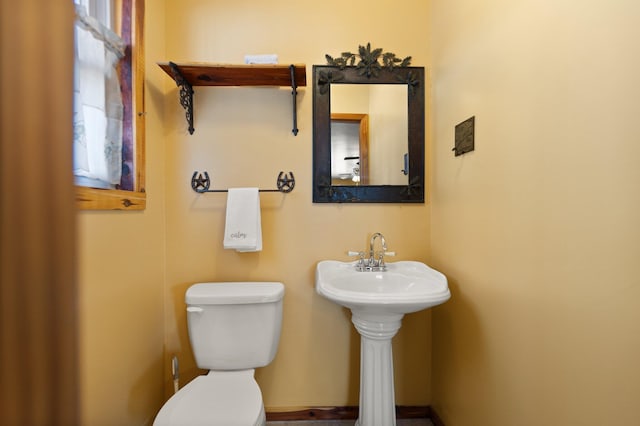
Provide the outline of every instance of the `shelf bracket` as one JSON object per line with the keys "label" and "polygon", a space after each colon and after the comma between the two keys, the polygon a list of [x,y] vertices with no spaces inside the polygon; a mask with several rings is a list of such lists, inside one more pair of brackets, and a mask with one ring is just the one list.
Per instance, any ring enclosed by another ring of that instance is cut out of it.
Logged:
{"label": "shelf bracket", "polygon": [[292,91],[293,113],[293,127],[292,132],[295,137],[298,133],[297,122],[297,86],[295,76],[295,67],[292,63],[289,68],[290,68],[291,83]]}
{"label": "shelf bracket", "polygon": [[188,130],[191,135],[194,131],[193,122],[193,89],[190,83],[184,78],[177,65],[172,62],[168,62],[174,79],[177,85],[180,89],[180,104],[185,110],[185,114],[188,125]]}

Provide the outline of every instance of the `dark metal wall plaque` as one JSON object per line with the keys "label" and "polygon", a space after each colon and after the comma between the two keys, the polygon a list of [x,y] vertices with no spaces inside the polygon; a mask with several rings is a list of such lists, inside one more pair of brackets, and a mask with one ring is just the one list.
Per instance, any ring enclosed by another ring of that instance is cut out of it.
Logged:
{"label": "dark metal wall plaque", "polygon": [[474,138],[475,116],[474,116],[455,126],[455,147],[451,150],[455,151],[455,156],[458,156],[474,150]]}

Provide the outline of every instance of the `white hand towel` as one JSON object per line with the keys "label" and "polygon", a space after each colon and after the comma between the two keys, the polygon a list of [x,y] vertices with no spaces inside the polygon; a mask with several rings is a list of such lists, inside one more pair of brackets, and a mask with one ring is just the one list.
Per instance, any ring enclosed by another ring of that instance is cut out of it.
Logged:
{"label": "white hand towel", "polygon": [[234,249],[240,252],[254,252],[262,250],[261,220],[260,203],[258,188],[231,188],[228,190],[224,244],[224,249]]}

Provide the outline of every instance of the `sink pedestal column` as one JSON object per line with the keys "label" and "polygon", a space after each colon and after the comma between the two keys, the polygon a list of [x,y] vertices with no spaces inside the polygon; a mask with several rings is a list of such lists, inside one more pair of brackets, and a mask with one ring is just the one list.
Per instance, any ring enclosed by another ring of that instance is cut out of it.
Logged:
{"label": "sink pedestal column", "polygon": [[402,314],[394,314],[384,315],[353,312],[352,321],[361,337],[360,393],[359,416],[356,426],[396,426],[393,362],[391,341],[393,337],[401,327]]}

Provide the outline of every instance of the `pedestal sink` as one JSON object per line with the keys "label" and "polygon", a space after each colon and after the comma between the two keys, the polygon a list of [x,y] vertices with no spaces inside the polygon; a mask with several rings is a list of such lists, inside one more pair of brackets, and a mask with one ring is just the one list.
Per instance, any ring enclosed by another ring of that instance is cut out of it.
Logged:
{"label": "pedestal sink", "polygon": [[446,276],[420,262],[410,261],[390,262],[386,264],[386,271],[373,272],[356,270],[356,262],[345,262],[326,260],[318,263],[316,270],[316,291],[328,299],[351,310],[353,323],[361,337],[360,393],[359,416],[356,426],[396,426],[393,366],[391,340],[400,328],[402,319],[405,314],[422,310],[446,302],[450,297]]}

